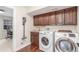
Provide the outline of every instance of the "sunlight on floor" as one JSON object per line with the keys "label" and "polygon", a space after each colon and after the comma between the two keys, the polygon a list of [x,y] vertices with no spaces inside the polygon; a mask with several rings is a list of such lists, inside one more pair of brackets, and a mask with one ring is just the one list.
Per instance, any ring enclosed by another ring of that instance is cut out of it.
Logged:
{"label": "sunlight on floor", "polygon": [[12,40],[10,39],[3,39],[3,40],[0,44],[0,52],[12,52]]}

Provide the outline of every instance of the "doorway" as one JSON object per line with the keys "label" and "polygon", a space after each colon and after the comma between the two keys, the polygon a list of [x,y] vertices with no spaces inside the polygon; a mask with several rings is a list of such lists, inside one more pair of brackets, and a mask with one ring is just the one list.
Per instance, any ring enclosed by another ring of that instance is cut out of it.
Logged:
{"label": "doorway", "polygon": [[13,9],[10,8],[5,6],[0,6],[0,52],[12,52],[13,51],[12,47],[13,49]]}

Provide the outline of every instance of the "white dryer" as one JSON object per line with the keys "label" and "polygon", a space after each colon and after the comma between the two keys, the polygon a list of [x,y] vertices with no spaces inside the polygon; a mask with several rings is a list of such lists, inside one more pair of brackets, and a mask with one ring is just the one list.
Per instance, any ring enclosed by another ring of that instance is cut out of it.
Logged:
{"label": "white dryer", "polygon": [[47,31],[40,31],[39,36],[39,49],[46,52],[52,52],[53,50],[53,32]]}
{"label": "white dryer", "polygon": [[55,49],[54,47],[55,52],[77,52],[78,50],[78,44],[77,46],[78,40],[78,34],[76,33],[69,33],[59,32],[55,32],[55,36],[54,45]]}

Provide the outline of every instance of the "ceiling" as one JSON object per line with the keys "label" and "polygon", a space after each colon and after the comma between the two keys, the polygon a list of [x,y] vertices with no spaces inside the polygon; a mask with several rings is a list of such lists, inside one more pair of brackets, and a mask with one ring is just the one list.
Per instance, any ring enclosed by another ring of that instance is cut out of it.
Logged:
{"label": "ceiling", "polygon": [[0,6],[0,9],[6,11],[4,13],[0,13],[1,16],[7,16],[12,17],[13,15],[13,9],[5,6]]}
{"label": "ceiling", "polygon": [[36,10],[33,11],[28,13],[28,14],[33,16],[36,15],[49,12],[54,11],[55,11],[67,8],[74,7],[72,6],[49,6]]}

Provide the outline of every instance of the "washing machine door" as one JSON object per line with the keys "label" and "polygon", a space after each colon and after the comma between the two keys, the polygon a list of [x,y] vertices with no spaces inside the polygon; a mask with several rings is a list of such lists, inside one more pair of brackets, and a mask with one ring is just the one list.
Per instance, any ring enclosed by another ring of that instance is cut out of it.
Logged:
{"label": "washing machine door", "polygon": [[42,47],[48,49],[46,48],[50,48],[50,46],[49,39],[46,37],[42,37],[41,39],[41,43]]}
{"label": "washing machine door", "polygon": [[74,52],[78,51],[78,47],[77,44],[70,39],[68,38],[59,38],[56,42],[55,46],[57,51],[62,52]]}

